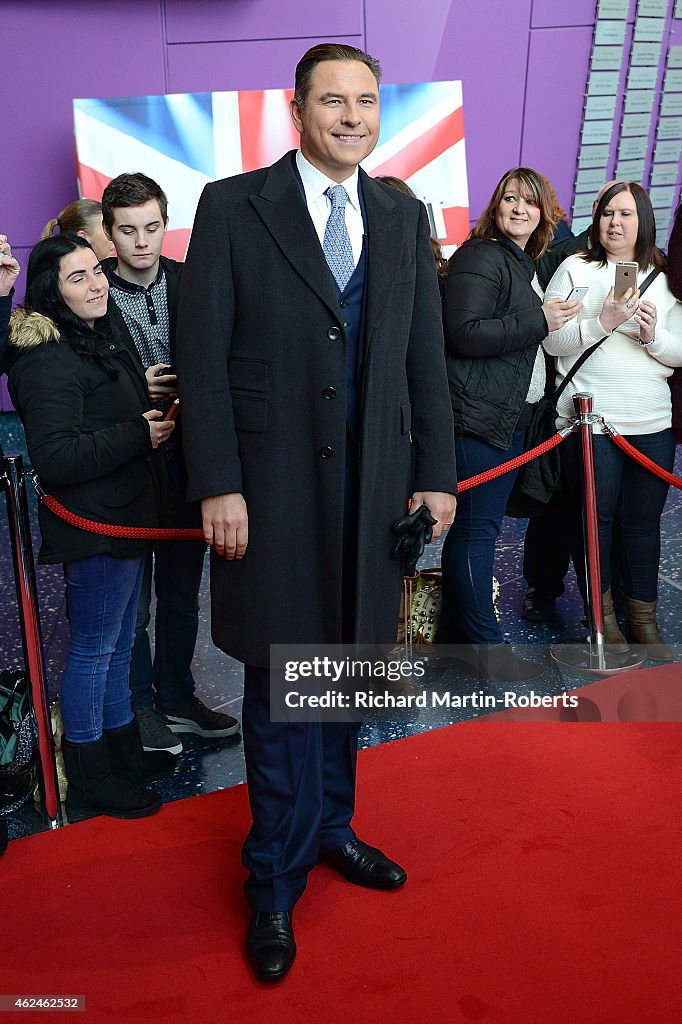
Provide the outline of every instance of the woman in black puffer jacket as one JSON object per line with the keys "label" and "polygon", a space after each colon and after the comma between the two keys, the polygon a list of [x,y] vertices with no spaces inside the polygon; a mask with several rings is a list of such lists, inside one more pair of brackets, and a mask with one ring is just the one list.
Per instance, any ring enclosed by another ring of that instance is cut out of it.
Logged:
{"label": "woman in black puffer jacket", "polygon": [[[514,168],[504,175],[467,241],[451,256],[444,288],[443,307],[446,356],[454,420],[458,473],[462,480],[495,467],[521,453],[533,404],[542,397],[545,387],[545,362],[541,344],[549,331],[577,315],[581,303],[555,300],[543,304],[535,273],[535,262],[550,243],[553,234],[552,201],[542,176],[527,168]],[[460,495],[454,523],[443,546],[443,605],[437,642],[460,645],[455,659],[464,669],[478,677],[517,680],[536,678],[541,672],[539,665],[516,656],[506,644],[492,605],[492,582],[495,545],[516,473],[511,472]]]}
{"label": "woman in black puffer jacket", "polygon": [[[152,527],[158,524],[156,481],[151,453],[173,430],[173,424],[161,422],[161,412],[151,410],[144,376],[127,351],[116,344],[107,329],[108,284],[91,246],[81,237],[62,235],[39,241],[30,254],[25,305],[12,315],[9,338],[14,354],[9,380],[10,394],[24,425],[29,455],[44,488],[74,513],[102,523]],[[172,754],[143,753],[137,725],[131,710],[128,676],[138,597],[147,542],[105,537],[70,526],[41,505],[39,515],[42,537],[41,562],[63,562],[71,633],[67,662],[61,684],[61,706],[64,725],[63,754],[68,781],[67,806],[71,814],[106,813],[121,817],[140,817],[154,812],[161,805],[159,795],[139,785],[144,779],[173,764]]]}

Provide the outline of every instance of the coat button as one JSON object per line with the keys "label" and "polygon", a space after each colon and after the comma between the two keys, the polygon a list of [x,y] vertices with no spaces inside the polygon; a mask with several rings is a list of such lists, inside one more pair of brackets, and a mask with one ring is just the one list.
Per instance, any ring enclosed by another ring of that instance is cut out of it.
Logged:
{"label": "coat button", "polygon": [[346,301],[343,299],[339,299],[339,305],[341,308],[345,308],[347,305]]}
{"label": "coat button", "polygon": [[330,327],[327,333],[327,336],[330,341],[336,341],[340,340],[341,336],[341,332],[339,328],[335,327]]}
{"label": "coat button", "polygon": [[323,459],[327,459],[333,457],[334,451],[330,446],[326,446],[321,449],[319,454]]}
{"label": "coat button", "polygon": [[109,344],[108,349],[109,347],[109,351],[115,351],[115,345],[113,344]]}
{"label": "coat button", "polygon": [[334,387],[330,386],[325,388],[322,392],[322,397],[326,399],[334,399],[337,393]]}

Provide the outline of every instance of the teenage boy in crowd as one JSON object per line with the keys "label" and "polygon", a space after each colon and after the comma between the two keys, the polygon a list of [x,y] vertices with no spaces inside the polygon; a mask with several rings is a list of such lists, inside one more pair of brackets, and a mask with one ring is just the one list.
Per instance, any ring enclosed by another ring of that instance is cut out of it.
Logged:
{"label": "teenage boy in crowd", "polygon": [[[239,731],[238,720],[208,708],[195,695],[195,683],[191,669],[198,628],[198,596],[206,547],[202,541],[161,542],[148,557],[139,604],[130,680],[133,707],[140,726],[144,749],[162,749],[178,754],[183,748],[175,733],[191,733],[208,738],[223,738]],[[136,353],[145,368],[150,394],[158,408],[167,409],[177,396],[176,377],[173,370],[177,310],[182,264],[160,255],[168,223],[167,198],[160,185],[142,173],[123,173],[111,181],[102,195],[103,230],[116,247],[117,256],[102,262],[110,287],[109,312],[113,330]],[[167,471],[167,492],[163,499],[162,520],[164,526],[195,527],[202,523],[198,509],[185,503],[186,476],[181,443],[173,438],[163,445]],[[148,633],[153,575],[156,595],[155,648],[153,660]]]}

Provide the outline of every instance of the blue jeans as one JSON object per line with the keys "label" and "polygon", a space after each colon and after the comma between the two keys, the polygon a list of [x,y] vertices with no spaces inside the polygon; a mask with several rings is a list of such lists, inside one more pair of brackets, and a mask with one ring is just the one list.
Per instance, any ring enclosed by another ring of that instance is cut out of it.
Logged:
{"label": "blue jeans", "polygon": [[105,554],[64,562],[68,613],[71,633],[67,661],[61,684],[61,709],[66,739],[74,743],[89,743],[101,738],[103,729],[114,729],[127,724],[132,720],[129,685],[129,672],[136,611],[145,557],[117,558]]}
{"label": "blue jeans", "polygon": [[[499,534],[508,499],[518,472],[511,471],[494,480],[465,492],[459,497],[455,519],[447,534],[442,551],[443,586],[443,603],[437,641],[441,644],[473,643],[499,644],[504,642],[504,637],[495,615],[492,597],[492,582],[496,541]],[[500,450],[479,439],[468,436],[456,436],[455,441],[458,476],[462,480],[498,466],[521,453],[524,448],[525,430],[516,430],[507,450]]]}
{"label": "blue jeans", "polygon": [[[660,519],[668,491],[669,485],[631,459],[606,436],[594,435],[595,478],[598,516],[602,593],[611,587],[612,547],[617,536],[623,588],[626,595],[640,601],[651,602],[656,601],[660,550]],[[628,442],[664,469],[672,471],[675,453],[674,431],[668,429],[655,433],[625,437]],[[572,436],[561,446],[562,472],[569,495],[581,495],[582,478],[578,437]],[[571,519],[573,558],[581,591],[585,592],[585,567],[581,505],[576,497],[571,503],[572,515]]]}
{"label": "blue jeans", "polygon": [[[195,683],[191,670],[198,630],[199,616],[198,594],[201,582],[206,545],[201,541],[180,541],[161,544],[147,558],[137,614],[130,678],[133,709],[152,707],[155,703],[165,710],[179,707],[194,695]],[[153,661],[148,633],[153,573],[157,603],[155,619],[155,648]]]}

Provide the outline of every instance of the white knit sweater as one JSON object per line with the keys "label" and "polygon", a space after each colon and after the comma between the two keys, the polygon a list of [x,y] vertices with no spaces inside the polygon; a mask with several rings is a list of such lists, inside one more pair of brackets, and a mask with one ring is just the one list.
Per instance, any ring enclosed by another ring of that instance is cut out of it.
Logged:
{"label": "white knit sweater", "polygon": [[[671,368],[682,365],[682,306],[671,293],[665,273],[660,273],[642,297],[656,305],[657,317],[654,342],[646,348],[639,345],[639,327],[633,318],[619,326],[587,360],[569,384],[558,403],[558,425],[563,426],[574,412],[572,397],[577,392],[588,392],[594,395],[594,409],[624,435],[639,435],[661,431],[671,426],[671,400],[667,379],[673,372]],[[604,267],[588,262],[573,254],[561,264],[550,281],[545,294],[545,300],[556,298],[566,299],[574,286],[589,286],[579,316],[558,330],[550,332],[543,344],[549,354],[555,356],[557,368],[556,385],[560,384],[579,355],[607,335],[598,318],[607,294],[615,280],[615,264],[610,262]],[[640,286],[653,268],[638,273],[637,281]]]}

